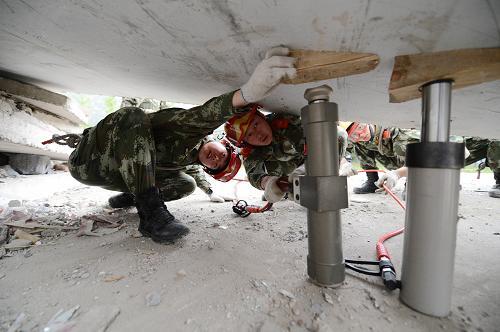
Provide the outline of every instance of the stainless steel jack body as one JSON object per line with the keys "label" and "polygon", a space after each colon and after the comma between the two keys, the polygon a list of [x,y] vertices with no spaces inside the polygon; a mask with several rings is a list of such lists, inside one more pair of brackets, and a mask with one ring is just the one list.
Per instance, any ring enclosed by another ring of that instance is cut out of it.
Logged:
{"label": "stainless steel jack body", "polygon": [[309,251],[307,261],[307,268],[310,279],[319,285],[333,287],[341,284],[345,278],[345,269],[342,248],[342,237],[340,209],[348,207],[346,177],[338,177],[339,167],[339,158],[337,132],[338,111],[335,103],[329,102],[329,97],[332,90],[329,86],[324,85],[304,91],[309,104],[301,110],[302,124],[306,139],[307,148],[306,175],[294,179],[295,188],[300,187],[299,194],[295,191],[295,198],[303,206],[307,208],[308,234]]}
{"label": "stainless steel jack body", "polygon": [[422,119],[421,142],[407,145],[406,164],[409,168],[407,183],[407,200],[402,272],[402,289],[400,295],[401,300],[410,307],[425,314],[442,317],[450,313],[456,240],[460,176],[460,170],[464,164],[464,144],[449,142],[449,134],[451,94],[451,81],[434,81],[422,87]]}

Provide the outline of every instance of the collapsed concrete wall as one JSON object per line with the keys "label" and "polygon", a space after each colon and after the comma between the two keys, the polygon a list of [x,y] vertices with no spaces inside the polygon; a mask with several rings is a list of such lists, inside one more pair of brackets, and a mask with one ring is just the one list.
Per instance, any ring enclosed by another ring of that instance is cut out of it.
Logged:
{"label": "collapsed concrete wall", "polygon": [[21,153],[45,155],[53,159],[62,160],[67,160],[72,149],[68,147],[55,144],[46,145],[42,145],[41,142],[52,137],[53,134],[63,135],[67,133],[80,133],[82,130],[81,126],[64,118],[59,117],[41,109],[29,106],[25,103],[14,97],[0,90],[0,152]]}

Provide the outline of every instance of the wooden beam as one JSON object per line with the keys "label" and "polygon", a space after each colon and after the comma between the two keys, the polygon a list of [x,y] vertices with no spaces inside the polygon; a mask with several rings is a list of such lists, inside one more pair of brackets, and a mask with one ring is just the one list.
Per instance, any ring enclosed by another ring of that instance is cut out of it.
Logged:
{"label": "wooden beam", "polygon": [[419,88],[426,83],[436,80],[443,79],[452,79],[454,82],[452,88],[456,89],[500,79],[500,48],[481,48],[477,49],[464,49],[431,53],[426,53],[396,56],[389,87],[389,95],[391,103],[398,103],[415,99],[420,98],[421,94]]}
{"label": "wooden beam", "polygon": [[291,50],[289,55],[297,58],[296,69],[297,67],[297,76],[293,79],[286,79],[281,83],[290,84],[298,84],[312,82],[329,79],[364,73],[372,70],[379,64],[379,58],[376,54],[366,53],[353,53],[329,51],[299,50]]}

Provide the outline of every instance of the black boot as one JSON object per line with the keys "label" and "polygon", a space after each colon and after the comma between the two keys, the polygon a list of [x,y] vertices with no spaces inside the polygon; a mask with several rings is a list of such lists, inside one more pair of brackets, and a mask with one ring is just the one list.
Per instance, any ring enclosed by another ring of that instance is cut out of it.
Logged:
{"label": "black boot", "polygon": [[129,193],[122,193],[117,195],[113,196],[108,199],[109,205],[113,208],[123,208],[130,207],[135,205],[135,197],[133,194]]}
{"label": "black boot", "polygon": [[366,173],[367,177],[367,180],[365,181],[361,187],[357,187],[352,190],[356,194],[364,194],[373,193],[379,188],[373,183],[377,181],[378,181],[379,177],[377,172],[368,172]]}
{"label": "black boot", "polygon": [[189,233],[189,229],[178,221],[173,215],[171,215],[160,196],[157,188],[153,187],[136,196],[136,205],[140,218],[140,222],[138,230],[145,236],[150,237],[154,241],[160,243],[172,242],[177,239]]}
{"label": "black boot", "polygon": [[492,188],[488,193],[490,197],[499,198],[500,198],[500,172],[495,172],[494,175],[495,180],[495,184]]}

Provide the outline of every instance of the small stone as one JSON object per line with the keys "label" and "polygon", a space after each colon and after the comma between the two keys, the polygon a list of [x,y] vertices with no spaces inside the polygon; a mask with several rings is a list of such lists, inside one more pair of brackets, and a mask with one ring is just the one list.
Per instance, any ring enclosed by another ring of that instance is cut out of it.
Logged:
{"label": "small stone", "polygon": [[279,293],[291,299],[295,299],[295,296],[293,294],[286,290],[283,289],[279,291]]}
{"label": "small stone", "polygon": [[10,202],[9,200],[8,206],[11,207],[19,207],[21,206],[21,202],[18,200],[11,200]]}
{"label": "small stone", "polygon": [[323,296],[326,302],[332,304],[332,305],[334,304],[333,301],[332,297],[327,293],[325,292],[324,291]]}
{"label": "small stone", "polygon": [[28,250],[24,253],[24,257],[27,258],[31,257],[33,254],[30,250]]}
{"label": "small stone", "polygon": [[182,278],[186,276],[187,274],[187,272],[183,269],[179,270],[178,270],[176,274],[178,278]]}
{"label": "small stone", "polygon": [[82,274],[81,277],[82,279],[86,279],[90,277],[90,274],[87,272],[86,272]]}
{"label": "small stone", "polygon": [[155,292],[152,292],[146,295],[146,304],[148,307],[152,306],[156,306],[160,304],[161,302],[161,296],[159,293]]}
{"label": "small stone", "polygon": [[10,250],[15,250],[24,249],[30,247],[31,243],[31,241],[23,239],[16,239],[12,241],[4,246],[6,250],[7,249]]}

